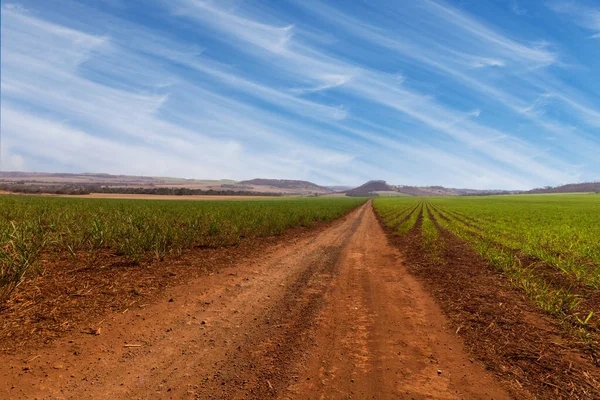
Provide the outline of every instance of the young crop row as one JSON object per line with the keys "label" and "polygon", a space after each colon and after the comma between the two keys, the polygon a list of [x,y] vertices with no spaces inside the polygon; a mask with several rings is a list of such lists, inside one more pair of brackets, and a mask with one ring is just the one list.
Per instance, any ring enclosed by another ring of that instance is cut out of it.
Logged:
{"label": "young crop row", "polygon": [[[469,243],[484,259],[507,276],[515,286],[523,290],[540,309],[576,326],[596,329],[598,309],[598,291],[600,287],[600,195],[587,195],[536,196],[515,196],[442,198],[412,199],[413,204],[422,204],[423,215],[420,227],[423,247],[430,258],[439,261],[443,242],[439,236],[438,225]],[[378,212],[394,216],[394,210],[405,212],[411,199],[377,199],[374,204]],[[397,234],[405,234],[412,226],[412,220],[410,226],[395,230]],[[388,227],[393,219],[381,218]]]}
{"label": "young crop row", "polygon": [[196,247],[217,247],[238,244],[243,238],[271,236],[280,234],[290,227],[308,226],[318,221],[330,221],[343,215],[364,202],[362,198],[298,199],[280,199],[237,201],[204,201],[198,202],[176,201],[76,199],[15,196],[0,196],[0,301],[6,298],[22,281],[26,274],[41,272],[41,259],[58,254],[69,254],[73,261],[92,265],[100,252],[107,252],[123,257],[128,261],[136,263],[146,258],[162,259],[169,254],[179,254],[185,249]]}
{"label": "young crop row", "polygon": [[420,223],[419,225],[423,248],[434,260],[441,261],[441,251],[443,244],[439,239],[439,231],[435,225],[431,213],[432,211],[431,206],[426,200],[412,197],[405,197],[401,198],[388,198],[376,199],[373,206],[384,224],[392,229],[395,234],[400,235],[407,234],[417,223],[420,217]]}
{"label": "young crop row", "polygon": [[429,255],[436,264],[441,264],[443,261],[442,251],[444,243],[439,237],[440,232],[437,226],[436,227],[437,220],[434,215],[435,211],[429,202],[425,202],[424,206],[422,227],[421,228],[421,233],[423,241],[423,248]]}
{"label": "young crop row", "polygon": [[398,234],[403,234],[408,232],[414,225],[420,213],[423,203],[420,201],[412,197],[396,197],[394,198],[382,198],[374,200],[374,208],[384,224],[393,229],[394,232]]}
{"label": "young crop row", "polygon": [[536,273],[536,268],[530,266],[523,262],[522,254],[518,249],[507,247],[495,240],[495,235],[488,236],[488,232],[477,232],[457,219],[450,217],[442,211],[436,209],[434,214],[442,226],[470,244],[477,252],[493,266],[507,276],[515,286],[523,290],[540,309],[551,314],[563,316],[573,315],[581,302],[581,297],[573,292],[570,285],[557,285],[546,279],[540,274]]}
{"label": "young crop row", "polygon": [[575,284],[581,284],[593,289],[600,289],[600,197],[595,195],[578,195],[538,196],[509,196],[482,198],[471,198],[452,201],[447,199],[434,199],[433,204],[441,208],[454,219],[460,219],[461,215],[477,221],[469,226],[462,221],[462,229],[474,232],[478,230],[487,238],[505,247],[519,250],[524,256],[537,260],[549,266]]}

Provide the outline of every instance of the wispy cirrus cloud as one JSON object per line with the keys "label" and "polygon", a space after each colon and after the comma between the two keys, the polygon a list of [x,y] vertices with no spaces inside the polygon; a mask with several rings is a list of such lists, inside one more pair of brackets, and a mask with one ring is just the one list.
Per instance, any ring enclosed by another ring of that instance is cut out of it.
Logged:
{"label": "wispy cirrus cloud", "polygon": [[[46,22],[25,13],[20,8],[8,7],[2,12],[2,128],[7,160],[12,160],[11,165],[22,168],[24,156],[33,162],[51,158],[64,168],[78,165],[97,170],[141,172],[144,167],[151,174],[198,175],[207,177],[225,174],[243,176],[248,167],[268,175],[274,166],[282,171],[296,172],[300,161],[309,169],[327,166],[347,165],[354,158],[351,154],[318,148],[298,141],[271,121],[269,125],[268,113],[194,85],[180,76],[169,73],[156,59],[129,53],[116,41]],[[182,100],[203,110],[204,116],[193,124],[182,119],[163,118],[161,114],[176,115],[180,107],[170,111],[169,103]],[[276,93],[274,101],[290,100],[289,108],[306,107],[315,112],[312,102]],[[247,149],[249,133],[252,142],[261,137],[267,150]],[[153,84],[140,84],[137,75],[141,70]],[[181,97],[170,91],[177,88],[183,94],[196,93],[192,98]],[[159,83],[170,79],[167,92]],[[95,158],[104,161],[104,168],[93,162]],[[147,90],[151,85],[157,88],[152,93]],[[95,155],[85,155],[84,148]],[[136,158],[141,161],[130,164]]]}
{"label": "wispy cirrus cloud", "polygon": [[378,177],[396,183],[459,186],[521,188],[579,180],[591,173],[583,168],[597,161],[597,103],[592,95],[560,78],[563,55],[541,38],[507,32],[453,4],[438,1],[398,4],[381,1],[351,4],[343,9],[323,2],[268,3],[239,1],[152,0],[143,8],[124,1],[117,6],[60,0],[60,7],[45,7],[31,0],[22,0],[20,6],[2,5],[2,98],[3,160],[20,169],[90,170],[138,174],[246,178],[259,176],[316,180],[320,183],[357,183]]}
{"label": "wispy cirrus cloud", "polygon": [[574,1],[566,0],[562,0],[560,1],[551,1],[547,3],[548,7],[558,14],[567,16],[576,24],[593,32],[591,38],[596,39],[600,39],[600,6],[592,6]]}
{"label": "wispy cirrus cloud", "polygon": [[[509,148],[496,140],[490,140],[489,136],[496,138],[500,136],[508,138],[510,135],[480,125],[474,122],[464,122],[460,128],[453,123],[457,118],[455,110],[443,106],[428,96],[399,87],[397,81],[388,75],[361,65],[351,64],[343,60],[331,56],[298,40],[289,42],[287,47],[276,52],[277,60],[269,59],[287,71],[307,80],[314,79],[325,71],[336,70],[340,72],[351,70],[355,71],[355,78],[349,81],[340,89],[351,95],[402,112],[408,116],[473,148],[500,162],[545,179],[568,179],[568,175],[560,169],[547,166],[530,157],[533,153],[523,141],[522,145],[524,154],[519,154],[519,150],[511,143]],[[211,8],[207,10],[212,15],[202,14],[201,22],[209,18],[211,25],[219,29],[244,51],[249,51],[248,43],[258,50],[254,53],[259,57],[264,55],[264,51],[272,52],[270,46],[265,46],[259,34],[264,28],[264,23],[259,23],[244,15],[232,14],[227,11]],[[504,53],[507,49],[519,54],[525,53],[524,47],[501,37],[490,31],[472,22],[467,30],[471,32],[477,28],[477,35],[493,43],[497,43]],[[230,21],[247,21],[234,30],[227,29]],[[445,8],[435,8],[435,12],[444,14],[452,12]],[[372,38],[375,33],[363,25],[361,33],[370,32]],[[196,3],[203,11],[207,11],[204,3]],[[340,19],[341,14],[337,13],[334,19]],[[394,41],[394,47],[402,45]],[[378,39],[383,40],[383,36],[374,36]],[[196,14],[191,14],[192,18],[196,18]],[[465,23],[465,18],[461,18],[461,22]],[[536,53],[535,48],[529,51]],[[333,10],[329,8],[328,15]],[[385,40],[387,45],[391,40]],[[512,142],[522,142],[516,139]]]}
{"label": "wispy cirrus cloud", "polygon": [[[552,97],[561,99],[583,117],[582,122],[592,126],[597,126],[597,112],[584,102],[575,91],[553,81],[552,85],[547,84],[548,76],[538,68],[540,62],[549,62],[555,59],[554,53],[540,52],[534,47],[527,47],[517,43],[490,28],[483,27],[471,17],[456,9],[448,11],[447,7],[436,4],[433,8],[434,14],[442,13],[446,19],[448,15],[460,16],[448,22],[453,25],[452,31],[463,30],[466,36],[460,36],[460,43],[469,43],[478,40],[479,44],[468,48],[485,48],[486,57],[463,53],[447,46],[439,48],[435,41],[436,37],[426,41],[421,34],[386,35],[382,28],[365,23],[338,10],[319,2],[297,2],[300,6],[324,18],[329,22],[374,45],[384,47],[400,53],[460,81],[471,89],[478,92],[488,100],[498,102],[517,115],[528,119],[540,129],[554,131],[561,129],[573,137],[573,130],[543,113],[530,112],[535,105],[538,109],[544,106],[538,99]],[[506,90],[504,85],[498,85],[499,74],[474,74],[470,67],[477,65],[477,59],[482,59],[481,66],[507,66],[501,70],[503,75],[510,77],[513,90]],[[501,60],[506,49],[514,49],[513,54],[507,59],[517,59],[519,63],[508,66]],[[531,53],[540,57],[519,58],[524,54]],[[402,15],[392,22],[396,25],[402,24]],[[594,143],[592,148],[600,152],[598,144]],[[418,37],[417,41],[405,38]]]}
{"label": "wispy cirrus cloud", "polygon": [[454,8],[442,3],[429,0],[423,2],[426,8],[433,14],[453,25],[458,29],[469,32],[475,37],[480,39],[489,44],[494,46],[509,58],[518,61],[527,61],[541,66],[552,64],[558,61],[557,53],[548,50],[545,41],[538,41],[537,43],[525,44],[507,37],[499,33],[462,12]]}

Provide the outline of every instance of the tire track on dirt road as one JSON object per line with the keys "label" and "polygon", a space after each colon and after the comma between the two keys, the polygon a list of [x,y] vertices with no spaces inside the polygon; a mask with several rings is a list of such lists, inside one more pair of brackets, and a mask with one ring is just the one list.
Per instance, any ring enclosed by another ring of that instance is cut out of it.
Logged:
{"label": "tire track on dirt road", "polygon": [[399,253],[390,246],[369,202],[314,236],[276,247],[250,263],[244,262],[176,288],[168,289],[157,302],[137,311],[106,318],[99,336],[71,335],[33,353],[0,357],[0,398],[254,398],[470,398],[507,398],[506,394],[479,364],[470,361],[458,339],[444,329],[446,322],[439,309],[416,281],[406,273]]}
{"label": "tire track on dirt road", "polygon": [[[455,399],[500,399],[509,397],[485,371],[482,366],[472,361],[466,354],[460,341],[445,329],[448,323],[435,303],[418,282],[403,267],[401,254],[390,245],[374,213],[366,213],[360,225],[340,257],[340,272],[330,292],[326,294],[327,305],[319,317],[319,322],[315,330],[316,341],[303,373],[297,384],[290,385],[286,393],[290,398],[310,398],[333,399],[359,398],[388,399],[396,398],[417,399],[432,398]],[[422,209],[418,223],[422,221]]]}

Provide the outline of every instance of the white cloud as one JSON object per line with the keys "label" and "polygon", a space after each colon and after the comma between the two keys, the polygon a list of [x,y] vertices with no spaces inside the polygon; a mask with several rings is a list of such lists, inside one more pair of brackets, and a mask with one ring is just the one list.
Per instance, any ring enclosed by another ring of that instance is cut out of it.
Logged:
{"label": "white cloud", "polygon": [[[2,124],[5,144],[34,160],[52,160],[62,169],[90,170],[123,173],[169,174],[187,176],[249,178],[248,171],[260,175],[305,173],[308,177],[318,168],[339,168],[353,162],[354,155],[318,148],[303,142],[276,125],[287,126],[291,130],[300,128],[255,108],[200,88],[176,75],[170,78],[152,60],[131,54],[118,43],[40,20],[10,9],[2,15]],[[272,100],[301,113],[321,109],[317,117],[338,119],[343,118],[343,109],[323,106],[237,78],[232,74],[222,74],[220,78],[229,79]],[[176,123],[161,117],[164,112],[173,113],[166,104],[182,99],[189,105],[194,104],[205,113],[203,118]],[[114,81],[106,73],[118,80],[125,78],[128,85],[136,81],[138,72],[154,79],[153,71],[157,72],[155,87],[174,91],[154,93],[138,89],[138,85],[117,88],[105,85]],[[101,73],[103,81],[95,82],[82,75],[82,68]],[[333,171],[329,175],[342,182],[346,175]],[[170,49],[157,47],[158,52],[167,56]],[[266,125],[260,121],[270,121],[272,125]],[[190,61],[191,68],[198,66]]]}
{"label": "white cloud", "polygon": [[424,0],[423,3],[432,13],[448,22],[460,30],[468,32],[484,41],[489,45],[498,48],[507,57],[519,62],[526,61],[536,63],[540,65],[548,65],[557,62],[557,55],[545,49],[544,46],[527,44],[520,43],[512,39],[508,38],[488,27],[466,14],[456,9],[441,3],[430,0]]}
{"label": "white cloud", "polygon": [[[542,130],[547,130],[551,126],[554,133],[561,124],[540,112],[531,112],[533,107],[528,99],[534,96],[538,98],[543,97],[549,92],[558,92],[577,112],[585,123],[594,125],[595,111],[588,106],[575,91],[549,78],[545,71],[538,67],[557,62],[557,55],[544,49],[549,46],[542,41],[535,45],[523,45],[481,24],[465,13],[439,3],[427,2],[431,12],[446,21],[452,28],[451,33],[444,31],[439,34],[433,25],[439,25],[438,21],[432,23],[431,30],[418,35],[419,41],[412,42],[413,35],[406,33],[402,35],[393,35],[358,19],[347,15],[333,8],[317,2],[296,2],[300,6],[313,12],[346,31],[377,46],[386,47],[434,68],[457,79],[467,87],[481,93],[487,101],[498,102],[520,117],[525,117]],[[495,75],[485,74],[478,76],[465,69],[484,66],[502,66],[502,72],[511,78],[520,81],[510,91],[502,87]],[[491,56],[471,54],[456,49],[456,42],[440,48],[436,40],[440,40],[440,35],[458,35],[455,31],[463,32],[458,41],[462,45]],[[398,25],[403,25],[408,16],[400,14],[394,22]],[[431,41],[424,41],[423,36],[431,32],[438,36],[432,37]],[[564,134],[578,135],[567,127],[563,126]],[[544,105],[537,100],[535,106],[539,108]],[[580,138],[572,137],[572,141],[580,141]],[[503,58],[510,60],[510,64],[505,63]],[[436,50],[435,55],[431,53],[432,49]],[[420,18],[422,22],[428,18]],[[595,149],[600,150],[596,144]]]}
{"label": "white cloud", "polygon": [[172,2],[175,4],[174,12],[176,15],[188,17],[192,16],[206,24],[214,27],[220,30],[225,30],[239,36],[243,35],[246,41],[253,43],[271,52],[276,53],[285,52],[290,41],[293,36],[294,24],[290,24],[283,26],[274,26],[239,17],[234,13],[229,12],[219,7],[218,2],[210,2],[198,0],[180,0]]}
{"label": "white cloud", "polygon": [[527,10],[520,5],[518,0],[513,0],[513,2],[511,6],[511,11],[517,15],[522,16],[524,16],[528,14]]}
{"label": "white cloud", "polygon": [[[457,117],[453,115],[453,111],[436,104],[427,97],[405,90],[400,92],[386,75],[373,71],[368,71],[363,68],[356,73],[354,79],[345,84],[342,88],[351,94],[358,95],[376,103],[383,104],[402,112],[471,146],[474,143],[487,143],[475,147],[499,162],[505,163],[546,180],[568,179],[570,177],[560,170],[549,167],[533,160],[524,154],[532,152],[525,149],[523,156],[513,149],[505,148],[488,140],[480,140],[488,130],[494,138],[500,133],[472,123],[468,130],[458,129],[452,126]],[[321,52],[300,43],[290,43],[285,51],[281,51],[278,55],[277,65],[297,74],[302,79],[316,79],[327,71],[335,70],[346,71],[358,68],[332,58]],[[239,16],[231,16],[222,10],[211,16],[215,18],[221,17],[225,20],[220,22],[212,20],[211,24],[222,30],[223,33],[237,39],[241,43],[250,43],[260,49],[271,50],[260,41],[256,39],[257,35],[254,31],[258,25],[262,31],[264,25]],[[501,40],[487,31],[483,32],[492,37],[504,46],[522,51],[524,48],[506,40]],[[226,29],[226,22],[233,19],[249,21],[233,31]],[[398,96],[390,96],[394,91],[398,91]]]}
{"label": "white cloud", "polygon": [[343,85],[347,83],[351,78],[350,76],[338,75],[326,75],[328,74],[316,78],[324,82],[320,85],[315,87],[297,88],[291,89],[291,92],[300,94],[307,93],[312,93],[332,89]]}
{"label": "white cloud", "polygon": [[[530,107],[526,98],[547,92],[552,89],[543,82],[547,79],[532,81],[531,77],[519,71],[524,70],[528,72],[539,71],[540,62],[550,62],[554,56],[550,53],[541,52],[541,59],[520,58],[520,54],[526,51],[524,46],[518,44],[503,36],[484,27],[470,17],[456,10],[449,11],[451,15],[456,15],[460,17],[457,21],[449,20],[453,28],[465,31],[466,35],[459,36],[461,43],[470,43],[470,47],[490,56],[470,54],[449,46],[440,46],[435,41],[438,37],[426,41],[420,36],[420,42],[412,42],[404,34],[400,40],[382,30],[320,3],[308,2],[298,2],[299,5],[313,12],[358,37],[366,40],[375,45],[391,49],[414,59],[458,80],[468,87],[477,91],[491,101],[497,101],[513,112],[525,116],[541,127],[554,122],[541,119],[540,115],[524,112]],[[506,91],[493,80],[488,83],[489,73],[478,77],[468,70],[472,68],[497,67],[508,67],[502,56],[512,60],[510,67],[503,70],[511,77],[518,73],[518,79],[522,81],[516,93]],[[509,56],[505,54],[505,47],[518,49],[515,53]],[[461,21],[467,21],[468,29],[457,26]],[[434,7],[435,15],[439,14],[439,10]],[[536,48],[531,47],[530,51],[536,53]],[[519,65],[515,71],[515,61]],[[443,8],[447,13],[450,8]],[[522,88],[533,88],[528,91]],[[400,25],[402,21],[395,21]]]}
{"label": "white cloud", "polygon": [[600,38],[600,7],[596,8],[588,6],[572,1],[552,1],[547,3],[548,7],[558,14],[565,15],[571,18],[573,22],[582,27],[596,32],[590,38]]}

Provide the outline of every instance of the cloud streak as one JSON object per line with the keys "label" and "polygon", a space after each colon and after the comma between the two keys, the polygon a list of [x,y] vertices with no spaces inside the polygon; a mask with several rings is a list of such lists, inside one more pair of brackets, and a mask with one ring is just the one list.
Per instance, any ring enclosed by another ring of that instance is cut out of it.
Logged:
{"label": "cloud streak", "polygon": [[583,28],[593,31],[595,32],[591,37],[592,39],[596,39],[600,38],[600,7],[595,8],[595,7],[585,5],[570,1],[553,1],[548,3],[548,7],[558,14],[566,16],[572,19],[572,21]]}

